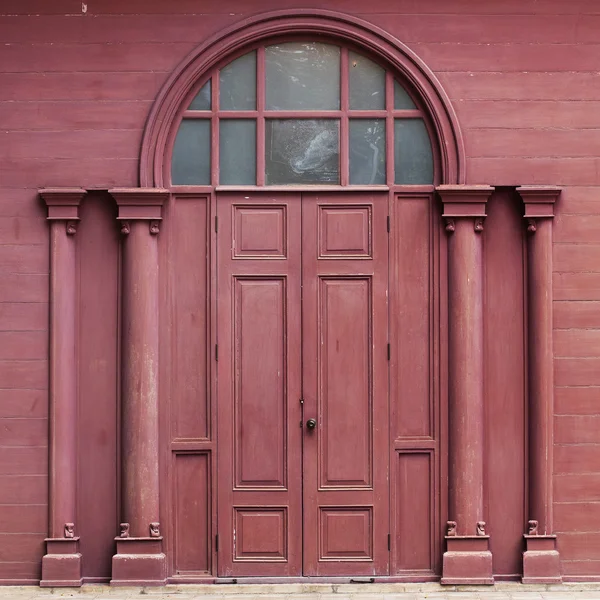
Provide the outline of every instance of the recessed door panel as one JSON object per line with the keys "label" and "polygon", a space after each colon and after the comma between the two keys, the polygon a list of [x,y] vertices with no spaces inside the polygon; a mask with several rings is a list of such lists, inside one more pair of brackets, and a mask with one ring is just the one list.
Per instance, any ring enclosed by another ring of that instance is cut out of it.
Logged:
{"label": "recessed door panel", "polygon": [[235,454],[235,488],[285,488],[287,482],[286,455],[287,409],[288,403],[285,373],[287,361],[286,336],[286,277],[250,278],[235,276],[233,287],[234,319],[233,339],[235,346],[233,358],[234,392]]}
{"label": "recessed door panel", "polygon": [[300,232],[301,200],[299,195],[278,194],[276,198],[223,193],[217,200],[218,225],[217,248],[217,305],[218,486],[218,575],[223,576],[291,576],[301,574],[302,531],[301,494],[301,405],[301,355]]}
{"label": "recessed door panel", "polygon": [[[302,248],[303,328],[304,461],[303,466],[304,529],[304,574],[309,576],[384,575],[388,573],[389,492],[388,481],[388,381],[387,338],[388,333],[387,296],[388,267],[387,196],[374,194],[303,194]],[[309,419],[315,419],[314,427],[307,427]]]}
{"label": "recessed door panel", "polygon": [[317,359],[319,367],[318,411],[322,416],[319,431],[319,488],[372,487],[372,388],[371,383],[372,361],[372,349],[371,344],[373,328],[371,309],[372,303],[372,278],[368,276],[359,278],[322,277],[318,279],[319,291],[317,324],[319,343]]}

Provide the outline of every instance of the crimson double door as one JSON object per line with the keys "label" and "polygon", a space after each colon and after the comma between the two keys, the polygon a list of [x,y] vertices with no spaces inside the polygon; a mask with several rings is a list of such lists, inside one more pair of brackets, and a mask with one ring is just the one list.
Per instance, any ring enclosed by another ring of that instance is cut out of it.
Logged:
{"label": "crimson double door", "polygon": [[371,576],[389,573],[389,512],[388,275],[387,194],[350,192],[338,193],[262,193],[220,193],[218,200],[217,268],[218,410],[218,575],[223,576]]}

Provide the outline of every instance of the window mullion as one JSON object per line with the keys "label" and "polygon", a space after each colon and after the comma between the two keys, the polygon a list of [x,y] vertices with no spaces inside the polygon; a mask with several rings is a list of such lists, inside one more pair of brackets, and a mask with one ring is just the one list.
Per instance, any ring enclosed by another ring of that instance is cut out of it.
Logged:
{"label": "window mullion", "polygon": [[342,46],[340,57],[340,106],[342,114],[340,120],[340,181],[341,185],[345,186],[349,184],[349,120],[348,115],[349,105],[348,62],[348,49]]}
{"label": "window mullion", "polygon": [[265,186],[265,119],[264,115],[265,107],[265,97],[266,93],[265,84],[265,50],[263,46],[257,49],[257,67],[256,71],[257,77],[257,82],[256,86],[257,94],[257,109],[256,146],[257,157],[256,164],[256,182],[258,186]]}
{"label": "window mullion", "polygon": [[219,120],[217,115],[219,108],[219,74],[218,71],[211,77],[211,106],[212,110],[211,125],[211,181],[213,186],[218,185],[219,181]]}
{"label": "window mullion", "polygon": [[395,180],[394,169],[395,160],[394,159],[394,119],[393,115],[394,103],[394,79],[392,73],[386,71],[385,105],[387,113],[386,120],[386,182],[388,186],[393,185]]}

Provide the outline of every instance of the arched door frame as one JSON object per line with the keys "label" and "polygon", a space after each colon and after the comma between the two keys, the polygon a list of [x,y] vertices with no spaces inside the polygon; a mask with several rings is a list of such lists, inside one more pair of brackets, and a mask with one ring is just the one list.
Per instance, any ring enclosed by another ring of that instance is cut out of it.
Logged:
{"label": "arched door frame", "polygon": [[432,124],[439,145],[441,184],[465,184],[466,174],[463,140],[451,102],[434,74],[411,50],[383,30],[360,19],[330,11],[313,9],[272,11],[246,19],[213,36],[187,56],[167,81],[158,95],[149,116],[144,133],[140,158],[140,187],[163,188],[167,182],[164,177],[164,160],[171,130],[183,103],[202,75],[213,68],[226,57],[269,38],[290,35],[319,35],[361,47],[401,74],[422,100]]}

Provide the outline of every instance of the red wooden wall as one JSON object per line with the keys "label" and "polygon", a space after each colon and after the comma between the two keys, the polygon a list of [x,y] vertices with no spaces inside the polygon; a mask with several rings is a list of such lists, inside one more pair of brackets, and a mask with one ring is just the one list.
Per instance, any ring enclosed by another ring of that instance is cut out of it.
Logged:
{"label": "red wooden wall", "polygon": [[[47,465],[48,237],[44,210],[35,191],[42,186],[77,186],[100,189],[136,185],[140,143],[146,116],[163,82],[185,55],[208,36],[250,14],[278,8],[315,7],[344,10],[380,26],[409,46],[436,74],[453,103],[464,136],[467,159],[467,182],[496,185],[543,184],[563,186],[554,227],[555,468],[555,523],[566,576],[600,576],[600,224],[600,76],[598,72],[600,5],[594,0],[419,0],[346,0],[226,0],[127,0],[3,0],[0,4],[0,348],[0,580],[37,580],[46,532]],[[116,521],[116,473],[110,465],[116,455],[116,340],[107,336],[80,344],[86,366],[80,370],[82,402],[103,403],[104,410],[82,408],[82,422],[94,422],[94,433],[82,448],[82,467],[93,452],[106,452],[103,472],[109,481],[102,489],[97,522],[80,532],[99,537],[81,543],[85,553],[98,559],[98,572],[84,575],[108,576],[106,552]],[[515,477],[524,459],[518,448],[507,444],[502,432],[522,431],[525,421],[516,401],[522,381],[505,381],[502,370],[492,367],[502,348],[487,342],[488,421],[500,419],[500,427],[488,440],[488,498],[501,498],[488,506],[497,572],[514,573],[518,567],[508,550],[516,533],[502,532],[502,510],[508,510],[519,521],[518,499],[497,497],[501,477]],[[116,327],[118,254],[108,197],[99,195],[86,199],[81,217],[94,223],[80,228],[81,318],[91,313]],[[501,302],[505,284],[514,290],[522,271],[519,236],[518,200],[507,190],[492,198],[489,221],[502,224],[496,232],[486,225],[486,250],[495,272],[486,271],[487,310],[516,320],[498,334],[515,348],[523,316],[519,296]],[[86,249],[84,238],[106,246],[106,263],[99,267]],[[94,268],[102,279],[102,303],[94,294],[89,273]],[[82,473],[83,498],[94,499],[91,477]],[[181,455],[179,471],[183,476],[199,468]],[[115,364],[96,365],[99,347]],[[101,312],[112,301],[115,311]]]}

